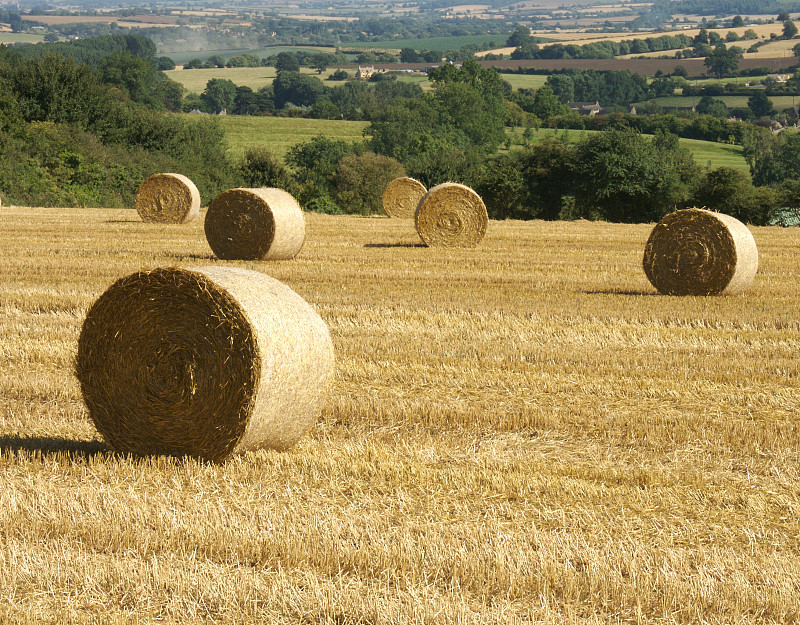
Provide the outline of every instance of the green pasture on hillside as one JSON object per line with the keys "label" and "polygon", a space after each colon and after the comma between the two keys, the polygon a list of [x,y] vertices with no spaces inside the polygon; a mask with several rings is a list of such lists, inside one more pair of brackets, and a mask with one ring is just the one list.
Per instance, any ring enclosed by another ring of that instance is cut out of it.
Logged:
{"label": "green pasture on hillside", "polygon": [[232,158],[240,158],[248,148],[265,147],[274,155],[282,158],[291,146],[307,141],[319,135],[351,142],[363,139],[363,129],[367,126],[367,122],[336,120],[321,120],[301,118],[239,116],[230,115],[218,117],[226,133],[228,152]]}
{"label": "green pasture on hillside", "polygon": [[[198,94],[203,92],[209,80],[213,78],[226,79],[230,80],[238,86],[247,86],[254,90],[271,84],[276,75],[275,67],[255,67],[253,68],[215,68],[211,69],[171,70],[164,72],[169,78],[183,85],[187,91]],[[330,81],[326,79],[336,68],[330,68],[321,74],[310,68],[301,68],[301,73],[316,76],[325,81],[326,86],[341,85],[345,81]]]}
{"label": "green pasture on hillside", "polygon": [[39,35],[20,33],[0,32],[0,44],[30,43],[38,43],[43,41],[43,35]]}
{"label": "green pasture on hillside", "polygon": [[[213,78],[229,79],[238,86],[246,86],[256,90],[272,83],[276,75],[274,67],[257,67],[255,68],[221,68],[185,70],[179,69],[166,71],[165,74],[171,79],[183,85],[188,92],[201,93],[205,88],[208,81]],[[543,75],[501,74],[502,79],[510,83],[513,89],[528,88],[538,89],[545,83],[547,76]],[[331,81],[327,79],[336,68],[332,67],[320,74],[315,70],[303,67],[301,73],[317,76],[324,81],[325,85],[331,87],[340,85],[345,81]],[[418,84],[424,89],[430,88],[430,83],[427,76],[397,74],[399,81]],[[354,70],[347,70],[352,77]]]}
{"label": "green pasture on hillside", "polygon": [[521,88],[532,89],[537,89],[546,83],[548,76],[546,75],[522,74],[501,73],[501,78],[510,84],[515,91]]}
{"label": "green pasture on hillside", "polygon": [[[704,167],[716,168],[725,166],[741,170],[749,173],[749,167],[743,155],[741,146],[699,140],[680,138],[679,142],[681,146],[689,150],[697,163]],[[532,142],[538,142],[548,139],[559,139],[571,142],[578,142],[595,131],[542,128],[534,132]],[[520,135],[524,129],[518,128],[512,131]]]}

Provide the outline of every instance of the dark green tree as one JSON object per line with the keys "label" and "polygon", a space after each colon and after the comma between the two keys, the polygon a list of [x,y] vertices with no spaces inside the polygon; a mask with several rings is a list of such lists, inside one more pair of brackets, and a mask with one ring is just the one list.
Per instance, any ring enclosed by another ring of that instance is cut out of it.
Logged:
{"label": "dark green tree", "polygon": [[416,63],[423,62],[423,58],[421,56],[417,51],[412,48],[408,47],[403,47],[400,52],[400,63]]}
{"label": "dark green tree", "polygon": [[280,109],[291,103],[296,106],[313,106],[317,100],[325,91],[325,87],[322,81],[316,76],[310,76],[290,71],[280,71],[272,84],[274,105],[276,109]]}
{"label": "dark green tree", "polygon": [[577,152],[577,145],[555,140],[546,140],[539,144],[531,147],[523,152],[522,168],[527,187],[528,207],[526,211],[529,217],[554,220],[559,218],[564,197],[575,195],[575,171]]}
{"label": "dark green tree", "polygon": [[236,85],[231,81],[227,79],[212,78],[207,83],[206,87],[201,95],[201,98],[208,112],[216,113],[228,109],[233,110],[237,91]]}
{"label": "dark green tree", "polygon": [[612,130],[593,135],[578,144],[575,171],[577,208],[583,215],[615,222],[637,222],[656,221],[687,199],[689,193],[688,184],[696,174],[691,159],[685,154],[663,149],[633,130]]}
{"label": "dark green tree", "polygon": [[210,55],[205,62],[205,66],[209,68],[223,68],[226,66],[226,62],[224,58],[220,55]]}
{"label": "dark green tree", "polygon": [[238,167],[238,171],[246,187],[254,188],[265,187],[280,188],[292,194],[297,193],[298,187],[297,181],[287,168],[265,148],[252,148],[247,151]]}
{"label": "dark green tree", "polygon": [[290,52],[281,52],[276,56],[275,67],[277,72],[287,71],[290,72],[299,72],[300,68],[300,65],[296,55]]}
{"label": "dark green tree", "polygon": [[132,101],[143,104],[151,108],[164,109],[164,95],[161,84],[165,77],[149,60],[135,56],[127,52],[118,52],[103,60],[98,67],[99,74],[102,82],[118,87],[125,92]]}
{"label": "dark green tree", "polygon": [[481,169],[474,184],[474,188],[484,201],[490,219],[529,219],[528,208],[527,181],[522,170],[522,151],[513,151],[497,155],[487,161]]}
{"label": "dark green tree", "polygon": [[743,27],[744,25],[744,21],[741,15],[735,15],[732,19],[731,23],[731,27],[736,28]]}
{"label": "dark green tree", "polygon": [[550,85],[545,84],[536,91],[531,112],[541,119],[547,119],[550,117],[564,114],[569,111],[565,104],[562,104]]}
{"label": "dark green tree", "polygon": [[513,47],[517,48],[525,46],[527,44],[531,43],[531,32],[529,28],[523,25],[518,25],[508,38],[506,42],[506,47]]}
{"label": "dark green tree", "polygon": [[748,98],[747,105],[752,112],[755,118],[766,117],[772,115],[774,112],[773,105],[771,101],[764,90],[757,90]]}
{"label": "dark green tree", "polygon": [[161,56],[156,59],[156,68],[160,71],[164,71],[175,70],[176,66],[175,62],[169,57],[165,56]]}
{"label": "dark green tree", "polygon": [[301,186],[297,196],[304,205],[318,198],[330,198],[332,193],[333,177],[340,160],[346,156],[360,152],[359,148],[344,141],[331,139],[323,135],[319,135],[306,142],[296,144],[290,148],[285,158],[286,163],[294,168],[296,177]]}
{"label": "dark green tree", "polygon": [[716,99],[710,96],[703,96],[695,107],[696,112],[723,119],[727,118],[729,114],[728,108],[722,100]]}
{"label": "dark green tree", "polygon": [[383,213],[382,202],[383,191],[393,179],[407,175],[403,165],[395,159],[370,152],[359,154],[351,154],[340,159],[332,177],[333,197],[344,213],[365,215]]}
{"label": "dark green tree", "polygon": [[790,20],[786,20],[783,25],[782,38],[787,40],[795,37],[798,33],[798,29],[794,22]]}
{"label": "dark green tree", "polygon": [[705,66],[708,67],[712,74],[720,78],[734,72],[738,67],[739,60],[741,56],[737,47],[726,48],[725,44],[718,44],[704,61]]}
{"label": "dark green tree", "polygon": [[335,56],[325,53],[320,53],[312,55],[312,56],[309,62],[309,66],[320,74],[325,71],[332,62],[335,62]]}

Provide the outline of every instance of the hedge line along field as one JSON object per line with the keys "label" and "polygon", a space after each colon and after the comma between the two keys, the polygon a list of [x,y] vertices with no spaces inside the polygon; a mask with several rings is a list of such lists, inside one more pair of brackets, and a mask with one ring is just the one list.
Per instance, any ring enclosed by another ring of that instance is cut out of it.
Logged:
{"label": "hedge line along field", "polygon": [[[0,252],[0,551],[0,620],[5,623],[425,623],[792,622],[799,619],[800,573],[800,430],[798,424],[800,250],[795,229],[753,228],[762,263],[750,290],[734,297],[669,297],[656,295],[641,269],[643,248],[652,226],[581,222],[492,222],[479,248],[454,250],[423,247],[408,221],[309,214],[307,243],[294,261],[221,263],[213,258],[203,236],[202,219],[183,225],[143,224],[132,210],[4,208]],[[88,308],[115,279],[144,268],[218,264],[261,270],[293,288],[316,309],[331,329],[337,361],[333,391],[311,433],[289,452],[256,452],[217,465],[175,458],[135,458],[109,452],[89,424],[73,369],[79,332]]]}

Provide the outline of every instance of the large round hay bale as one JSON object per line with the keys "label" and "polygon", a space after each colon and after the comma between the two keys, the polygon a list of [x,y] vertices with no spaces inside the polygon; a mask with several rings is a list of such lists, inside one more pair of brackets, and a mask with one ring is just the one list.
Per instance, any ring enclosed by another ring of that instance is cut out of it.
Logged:
{"label": "large round hay bale", "polygon": [[168,173],[163,173],[148,177],[142,184],[137,192],[135,199],[135,207],[143,222],[169,223],[176,224],[189,222],[199,215],[201,200],[200,195],[194,183],[187,177],[180,174]]}
{"label": "large round hay bale", "polygon": [[421,182],[409,177],[400,177],[391,181],[387,186],[382,197],[382,203],[384,211],[389,217],[393,217],[407,219],[413,219],[415,215],[418,204],[427,192],[426,188]]}
{"label": "large round hay bale", "polygon": [[76,371],[89,414],[101,434],[112,447],[122,453],[191,456],[220,461],[232,454],[262,448],[287,449],[311,426],[328,391],[334,364],[332,343],[326,324],[300,296],[277,280],[263,274],[238,268],[217,266],[194,269],[163,268],[136,273],[115,282],[88,311],[79,339]]}
{"label": "large round hay bale", "polygon": [[237,188],[223,192],[211,202],[205,218],[205,232],[208,243],[217,257],[223,260],[279,260],[295,258],[305,242],[305,222],[302,210],[293,196],[284,190],[275,188]]}
{"label": "large round hay bale", "polygon": [[707,295],[737,293],[750,284],[758,269],[758,253],[755,241],[749,229],[734,217],[703,209],[692,208],[676,211],[665,216],[653,229],[646,244],[643,260],[644,271],[653,286],[662,294],[675,295]]}
{"label": "large round hay bale", "polygon": [[420,201],[415,214],[416,229],[424,243],[429,246],[458,247],[476,247],[485,235],[488,223],[488,216],[486,208],[480,196],[472,189],[462,184],[447,182],[433,187]]}

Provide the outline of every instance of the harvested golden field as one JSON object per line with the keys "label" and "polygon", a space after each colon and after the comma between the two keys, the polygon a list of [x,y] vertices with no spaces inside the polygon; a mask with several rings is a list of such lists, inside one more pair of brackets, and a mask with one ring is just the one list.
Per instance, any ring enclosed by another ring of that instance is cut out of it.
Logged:
{"label": "harvested golden field", "polygon": [[203,236],[203,220],[168,226],[141,223],[133,210],[2,208],[0,244],[0,397],[0,620],[4,623],[586,623],[697,623],[796,622],[800,617],[800,392],[798,385],[800,250],[795,229],[754,228],[762,263],[750,291],[735,297],[668,297],[656,295],[641,269],[642,251],[652,226],[580,222],[492,222],[479,248],[454,250],[422,247],[410,221],[308,214],[306,245],[294,261],[224,263],[263,271],[294,288],[318,311],[331,329],[337,360],[334,389],[314,429],[291,451],[250,453],[220,465],[175,458],[134,458],[111,453],[98,439],[86,415],[73,369],[79,331],[88,308],[115,279],[145,267],[217,265]]}
{"label": "harvested golden field", "polygon": [[[603,41],[626,41],[651,37],[683,35],[694,37],[701,31],[697,27],[649,33],[589,33],[578,30],[557,31],[547,30],[538,30],[532,31],[531,35],[544,37],[551,40],[547,43],[540,43],[538,47],[545,47],[558,43],[565,45],[583,45]],[[754,25],[736,28],[707,29],[708,32],[716,32],[724,39],[726,34],[731,31],[736,33],[741,37],[747,30],[753,30],[761,38],[769,38],[772,33],[779,35],[783,32],[783,22],[769,24]],[[477,52],[475,57],[482,57],[490,53],[507,55],[514,51],[513,46]],[[646,53],[635,55],[624,55],[619,58],[629,58],[641,56],[663,56],[675,51],[663,51],[656,53]],[[733,44],[742,47],[748,47],[755,41],[740,41]],[[776,56],[774,50],[769,56]]]}

